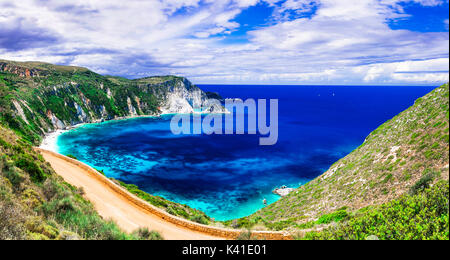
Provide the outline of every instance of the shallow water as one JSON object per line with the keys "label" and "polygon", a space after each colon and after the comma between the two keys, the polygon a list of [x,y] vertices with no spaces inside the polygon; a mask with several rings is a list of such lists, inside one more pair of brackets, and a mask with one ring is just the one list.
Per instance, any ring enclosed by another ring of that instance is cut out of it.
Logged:
{"label": "shallow water", "polygon": [[369,133],[381,124],[413,104],[415,99],[431,91],[434,87],[340,86],[222,86],[205,85],[200,87],[205,90],[218,92],[225,98],[279,98],[279,139],[276,145],[268,147],[258,146],[259,135],[186,135],[176,136],[171,133],[169,126],[171,115],[160,118],[140,118],[85,125],[60,135],[57,141],[57,151],[63,154],[72,154],[82,161],[98,169],[104,170],[107,176],[138,185],[142,189],[148,192],[201,210],[217,220],[226,220],[246,216],[265,206],[261,203],[264,198],[271,204],[280,198],[270,192],[275,188],[282,185],[297,187],[323,173],[329,166],[361,144]]}

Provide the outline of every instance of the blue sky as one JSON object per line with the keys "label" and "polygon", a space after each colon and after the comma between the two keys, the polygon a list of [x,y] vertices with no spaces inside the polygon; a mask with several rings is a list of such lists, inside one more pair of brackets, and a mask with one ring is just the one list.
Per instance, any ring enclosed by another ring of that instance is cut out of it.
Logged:
{"label": "blue sky", "polygon": [[449,81],[449,0],[222,0],[145,0],[111,1],[33,0],[12,1],[0,0],[0,58],[25,61],[34,60],[45,61],[58,64],[84,66],[102,74],[118,75],[133,78],[155,75],[173,74],[187,77],[195,83],[242,84],[367,84],[436,85]]}

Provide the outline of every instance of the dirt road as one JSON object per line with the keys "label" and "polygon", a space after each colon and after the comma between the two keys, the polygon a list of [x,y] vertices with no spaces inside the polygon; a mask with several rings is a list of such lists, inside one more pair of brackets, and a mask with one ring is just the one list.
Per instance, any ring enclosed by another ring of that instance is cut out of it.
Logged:
{"label": "dirt road", "polygon": [[49,162],[55,171],[69,183],[77,187],[83,187],[85,193],[85,197],[92,202],[99,214],[106,219],[113,219],[124,231],[131,232],[141,227],[147,227],[151,230],[157,230],[165,239],[172,240],[205,240],[220,239],[222,238],[212,236],[185,228],[174,224],[167,221],[130,201],[126,197],[112,189],[107,185],[85,169],[56,156],[52,153],[44,150],[39,150],[47,162]]}

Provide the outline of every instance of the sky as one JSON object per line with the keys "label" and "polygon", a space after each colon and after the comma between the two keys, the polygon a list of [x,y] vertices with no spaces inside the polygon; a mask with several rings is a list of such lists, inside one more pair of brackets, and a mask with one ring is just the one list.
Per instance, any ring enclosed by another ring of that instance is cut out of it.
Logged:
{"label": "sky", "polygon": [[86,67],[98,73],[135,78],[157,75],[173,75],[184,76],[197,84],[276,84],[371,85],[438,85],[449,81],[449,0],[207,0],[86,0],[82,1],[64,0],[0,0],[0,59],[24,61],[42,61],[63,65],[73,65]]}

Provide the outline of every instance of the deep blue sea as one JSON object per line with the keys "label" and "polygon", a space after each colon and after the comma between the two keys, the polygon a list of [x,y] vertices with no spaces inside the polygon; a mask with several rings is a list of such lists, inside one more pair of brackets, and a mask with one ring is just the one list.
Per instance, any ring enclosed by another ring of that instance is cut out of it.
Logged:
{"label": "deep blue sea", "polygon": [[279,99],[279,139],[275,146],[258,146],[259,135],[172,135],[169,126],[171,115],[160,118],[140,118],[86,125],[64,133],[58,139],[58,152],[65,154],[72,154],[82,161],[98,169],[104,170],[107,176],[138,185],[142,189],[152,194],[202,210],[217,220],[225,220],[248,216],[264,206],[263,199],[273,204],[280,197],[271,193],[277,186],[297,187],[313,179],[328,169],[335,162],[363,143],[366,136],[384,122],[412,105],[416,99],[431,91],[435,87],[399,86],[275,86],[201,85],[202,90],[217,92],[225,98]]}

